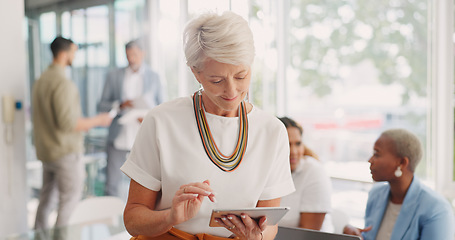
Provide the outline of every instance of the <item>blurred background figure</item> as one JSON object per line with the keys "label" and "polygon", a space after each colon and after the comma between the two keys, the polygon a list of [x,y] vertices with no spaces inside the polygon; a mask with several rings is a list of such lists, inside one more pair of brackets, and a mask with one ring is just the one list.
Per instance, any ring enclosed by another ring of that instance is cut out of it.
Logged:
{"label": "blurred background figure", "polygon": [[84,152],[82,132],[97,126],[109,126],[112,120],[108,113],[102,113],[94,117],[86,118],[82,116],[78,87],[66,76],[65,68],[72,65],[78,47],[68,38],[56,37],[50,46],[53,56],[53,62],[35,83],[33,87],[32,97],[33,117],[33,132],[37,158],[43,162],[43,181],[38,208],[36,214],[35,229],[41,230],[48,229],[48,220],[50,212],[57,206],[57,213],[56,226],[63,226],[68,224],[71,213],[82,196],[85,177],[85,168],[82,158]]}
{"label": "blurred background figure", "polygon": [[120,168],[126,159],[127,154],[133,145],[134,139],[144,116],[147,111],[163,101],[163,96],[161,83],[158,74],[151,70],[151,68],[144,63],[144,53],[142,43],[138,40],[128,42],[125,46],[126,55],[128,62],[128,66],[110,71],[107,75],[101,99],[99,103],[98,110],[102,112],[110,111],[112,115],[116,115],[109,129],[107,144],[106,148],[107,156],[105,195],[118,196],[126,199],[127,190],[120,190],[124,185],[126,189],[128,184],[122,184],[122,178],[127,178],[121,173]]}
{"label": "blurred background figure", "polygon": [[280,226],[305,228],[329,232],[333,232],[333,226],[329,213],[331,209],[331,184],[330,179],[325,170],[323,165],[319,162],[318,157],[313,151],[304,145],[302,141],[303,129],[297,122],[287,117],[280,118],[286,128],[288,133],[290,150],[290,157],[289,157],[292,176],[295,185],[296,191],[289,195],[282,198],[281,205],[291,207],[290,212],[286,214],[279,224]]}
{"label": "blurred background figure", "polygon": [[438,193],[423,185],[414,174],[416,167],[422,158],[423,152],[421,144],[416,135],[404,129],[391,129],[382,133],[375,143],[373,155],[369,160],[371,173],[373,180],[384,182],[374,186],[369,194],[365,216],[365,229],[359,229],[347,224],[343,233],[361,236],[366,240],[413,239],[454,239],[454,218],[452,209],[448,201]]}

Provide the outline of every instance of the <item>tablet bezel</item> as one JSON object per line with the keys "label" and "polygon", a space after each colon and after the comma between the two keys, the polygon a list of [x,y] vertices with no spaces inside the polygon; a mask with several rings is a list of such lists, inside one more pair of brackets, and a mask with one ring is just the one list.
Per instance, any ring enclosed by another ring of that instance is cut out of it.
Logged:
{"label": "tablet bezel", "polygon": [[267,217],[266,225],[276,225],[279,221],[290,209],[289,207],[257,207],[255,208],[251,208],[229,209],[213,209],[212,212],[209,225],[211,227],[223,227],[219,222],[215,222],[215,218],[221,218],[221,216],[225,215],[233,214],[239,217],[243,213],[247,214],[252,218],[258,221],[260,217],[265,216]]}

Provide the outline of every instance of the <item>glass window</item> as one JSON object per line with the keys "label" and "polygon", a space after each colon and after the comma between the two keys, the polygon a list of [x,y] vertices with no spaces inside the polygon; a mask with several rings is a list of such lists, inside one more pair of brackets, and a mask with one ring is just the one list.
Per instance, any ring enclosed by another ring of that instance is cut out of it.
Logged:
{"label": "glass window", "polygon": [[72,39],[79,47],[72,65],[71,72],[71,79],[78,85],[80,93],[83,112],[85,116],[94,116],[97,112],[97,104],[101,95],[106,72],[109,66],[109,34],[108,9],[106,5],[91,7],[84,9],[78,9],[62,13],[62,34],[67,37]]}
{"label": "glass window", "polygon": [[[290,19],[289,40],[289,68],[287,72],[286,102],[288,109],[288,114],[303,124],[305,131],[304,142],[317,153],[326,164],[332,176],[342,179],[349,179],[365,182],[371,182],[368,159],[371,155],[374,142],[383,130],[391,128],[405,128],[417,134],[426,148],[428,97],[427,86],[427,50],[428,22],[427,18],[428,4],[426,0],[407,1],[381,1],[374,4],[364,1],[334,1],[312,2],[297,0],[292,0],[288,15]],[[432,177],[429,159],[424,158],[416,170],[417,175],[426,180]],[[366,196],[361,190],[358,197],[366,200]],[[350,200],[355,195],[349,194]],[[364,215],[361,210],[358,215]]]}
{"label": "glass window", "polygon": [[68,11],[66,11],[62,13],[61,17],[62,33],[62,37],[69,38],[71,38],[71,13]]}
{"label": "glass window", "polygon": [[53,58],[50,49],[50,44],[54,39],[56,35],[56,14],[53,12],[47,12],[41,14],[39,18],[39,32],[41,47],[41,56],[40,60],[41,64],[41,71],[45,70],[49,65],[52,61]]}
{"label": "glass window", "polygon": [[[290,68],[288,76],[287,101],[289,114],[303,123],[308,133],[307,142],[328,161],[336,163],[354,162],[361,169],[366,170],[373,143],[382,130],[394,127],[406,128],[419,135],[424,145],[426,141],[427,83],[427,0],[414,1],[413,5],[405,1],[387,1],[372,5],[362,1],[350,1],[346,2],[332,1],[308,4],[306,1],[292,0],[289,16],[291,20],[290,29]],[[425,179],[431,177],[427,167],[427,158],[419,166],[417,174]],[[357,167],[346,173],[347,178],[357,175]]]}
{"label": "glass window", "polygon": [[132,40],[142,37],[147,34],[149,30],[145,28],[146,19],[145,12],[146,14],[145,0],[116,0],[115,3],[115,41],[116,61],[116,66],[128,66],[127,60],[125,54],[125,44]]}
{"label": "glass window", "polygon": [[[181,21],[179,20],[184,16],[180,16],[180,11],[174,11],[180,8],[180,0],[164,0],[159,2],[160,12],[160,16],[158,26],[158,32],[152,32],[152,38],[159,40],[159,46],[158,51],[160,62],[159,60],[160,69],[165,71],[160,71],[161,80],[164,86],[166,93],[165,95],[170,99],[173,99],[179,96],[180,92],[187,88],[185,76],[188,72],[184,60],[182,44],[182,31],[183,27],[180,25]],[[181,95],[187,95],[186,92]]]}
{"label": "glass window", "polygon": [[[67,33],[69,38],[71,38],[77,45],[78,43],[79,48],[74,59],[72,64],[73,68],[80,68],[85,66],[87,55],[86,40],[87,42],[86,17],[86,9],[78,9],[76,10],[69,11],[70,17],[62,18],[62,28],[63,26],[62,32]],[[72,80],[77,80],[76,78]],[[68,27],[68,29],[65,28]]]}
{"label": "glass window", "polygon": [[109,63],[109,31],[108,14],[108,10],[107,6],[100,6],[88,8],[86,12],[87,16],[87,63],[89,67],[108,67]]}
{"label": "glass window", "polygon": [[209,1],[199,0],[188,0],[188,12],[191,20],[195,15],[201,14],[207,12],[214,12],[221,13],[227,10],[230,10],[230,1],[228,0],[213,0]]}
{"label": "glass window", "polygon": [[109,66],[110,53],[109,50],[109,34],[108,9],[104,4],[103,6],[91,7],[86,9],[87,35],[86,47],[87,57],[86,63],[87,69],[87,86],[85,90],[87,107],[87,116],[94,116],[97,112],[97,105],[100,99],[104,85],[105,76]]}
{"label": "glass window", "polygon": [[[262,109],[271,113],[276,113],[276,90],[278,63],[276,29],[277,12],[274,3],[276,1],[251,1],[251,5],[249,19],[254,38],[256,55],[255,61],[253,67],[252,80],[249,99],[256,105]],[[279,81],[284,81],[284,79],[280,79]]]}

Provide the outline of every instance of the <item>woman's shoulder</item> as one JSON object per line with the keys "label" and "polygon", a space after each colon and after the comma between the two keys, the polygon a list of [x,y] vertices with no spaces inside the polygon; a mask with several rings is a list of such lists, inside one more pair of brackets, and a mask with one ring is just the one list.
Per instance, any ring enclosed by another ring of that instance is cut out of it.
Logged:
{"label": "woman's shoulder", "polygon": [[192,101],[190,97],[180,97],[175,99],[164,102],[156,106],[148,112],[146,118],[161,119],[180,119],[188,117],[193,115]]}
{"label": "woman's shoulder", "polygon": [[325,167],[323,163],[322,163],[318,160],[310,156],[305,156],[301,161],[301,168],[305,171],[309,173],[316,174],[325,173]]}
{"label": "woman's shoulder", "polygon": [[152,111],[159,112],[170,112],[182,110],[192,110],[192,103],[191,98],[187,96],[188,97],[181,97],[166,101],[153,108]]}
{"label": "woman's shoulder", "polygon": [[275,116],[261,109],[256,106],[253,106],[253,110],[249,113],[248,117],[249,121],[253,123],[257,126],[267,126],[268,131],[269,130],[273,128],[274,129],[286,130],[283,123]]}
{"label": "woman's shoulder", "polygon": [[439,193],[422,183],[419,179],[415,178],[413,181],[412,186],[413,184],[415,188],[411,191],[418,191],[419,198],[412,198],[414,199],[418,199],[426,205],[436,206],[437,205],[441,207],[446,207],[450,208],[450,206],[449,202],[445,199],[443,195]]}
{"label": "woman's shoulder", "polygon": [[325,168],[324,164],[310,156],[304,156],[306,157],[301,160],[301,162],[298,167],[297,172],[300,172],[301,177],[306,179],[306,181],[311,182],[317,182],[326,181],[330,182],[330,178]]}
{"label": "woman's shoulder", "polygon": [[324,164],[318,160],[311,156],[306,155],[304,159],[305,159],[305,164],[309,165],[310,167],[319,168],[324,168]]}
{"label": "woman's shoulder", "polygon": [[450,222],[454,223],[454,218],[453,211],[452,207],[448,200],[441,194],[430,188],[414,178],[412,185],[415,185],[408,192],[406,196],[404,204],[411,204],[416,207],[419,216],[423,218],[425,222],[430,221],[438,221],[450,224]]}

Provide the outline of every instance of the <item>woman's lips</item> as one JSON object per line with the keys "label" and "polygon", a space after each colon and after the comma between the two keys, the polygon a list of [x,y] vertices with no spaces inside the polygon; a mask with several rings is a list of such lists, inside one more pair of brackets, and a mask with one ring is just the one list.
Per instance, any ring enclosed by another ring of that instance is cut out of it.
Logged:
{"label": "woman's lips", "polygon": [[232,101],[236,99],[238,97],[231,98],[221,97],[226,101]]}

